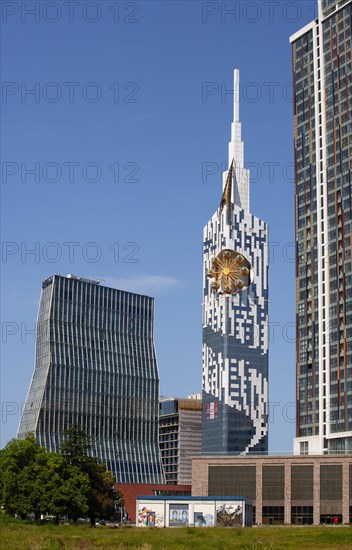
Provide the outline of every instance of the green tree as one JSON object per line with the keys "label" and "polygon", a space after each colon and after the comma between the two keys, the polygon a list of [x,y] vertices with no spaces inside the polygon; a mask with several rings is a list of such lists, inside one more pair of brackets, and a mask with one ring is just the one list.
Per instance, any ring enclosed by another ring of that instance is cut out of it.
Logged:
{"label": "green tree", "polygon": [[112,473],[106,470],[106,465],[98,462],[97,458],[89,455],[93,442],[86,432],[79,425],[74,425],[63,432],[65,437],[60,449],[60,451],[69,463],[74,466],[78,467],[89,476],[90,484],[89,509],[88,513],[90,520],[91,526],[95,526],[95,521],[98,516],[104,516],[109,517],[114,513],[116,500],[118,496],[114,489],[114,479]]}
{"label": "green tree", "polygon": [[91,450],[93,442],[89,435],[78,425],[74,424],[68,429],[63,431],[64,439],[60,447],[60,452],[71,465],[79,467],[82,467],[87,463],[89,452]]}
{"label": "green tree", "polygon": [[89,508],[88,504],[90,495],[90,483],[88,475],[75,466],[70,465],[64,457],[57,453],[47,453],[46,460],[42,462],[38,478],[38,482],[44,489],[41,498],[41,507],[43,511],[58,518],[60,516],[67,515],[75,521],[81,516],[86,514]]}
{"label": "green tree", "polygon": [[34,512],[35,520],[39,519],[41,513],[49,513],[57,517],[61,515],[68,515],[74,519],[87,512],[91,486],[88,475],[76,467],[69,464],[64,457],[57,453],[49,453],[37,444],[33,435],[29,435],[23,440],[11,440],[0,454],[1,482],[0,480],[1,501],[6,511],[11,514],[19,514],[23,517]]}
{"label": "green tree", "polygon": [[115,510],[115,504],[117,497],[114,487],[114,479],[110,471],[106,471],[106,464],[98,463],[96,459],[91,459],[87,465],[87,472],[89,476],[91,485],[91,489],[89,501],[89,514],[91,526],[95,526],[95,521],[98,516],[102,516],[111,517]]}
{"label": "green tree", "polygon": [[37,444],[33,435],[29,435],[23,440],[19,440],[13,439],[6,445],[1,454],[1,480],[0,484],[1,490],[1,502],[7,512],[11,514],[20,514],[22,518],[27,514],[34,513],[36,519],[39,519],[40,511],[40,504],[42,489],[38,483],[38,465],[40,458],[44,457],[46,453],[45,449],[41,447]]}

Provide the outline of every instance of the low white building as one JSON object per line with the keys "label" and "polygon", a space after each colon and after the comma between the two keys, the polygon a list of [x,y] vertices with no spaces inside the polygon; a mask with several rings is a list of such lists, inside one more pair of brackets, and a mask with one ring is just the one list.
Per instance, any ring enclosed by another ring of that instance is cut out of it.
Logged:
{"label": "low white building", "polygon": [[188,497],[138,496],[136,503],[136,527],[183,527],[187,526],[206,527],[220,526],[227,527],[248,527],[252,526],[252,501],[244,497]]}

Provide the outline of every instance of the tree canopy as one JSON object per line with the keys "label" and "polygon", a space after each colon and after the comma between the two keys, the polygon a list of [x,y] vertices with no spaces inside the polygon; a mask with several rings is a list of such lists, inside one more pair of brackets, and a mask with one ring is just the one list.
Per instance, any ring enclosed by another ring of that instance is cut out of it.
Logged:
{"label": "tree canopy", "polygon": [[47,453],[46,461],[38,474],[38,483],[45,488],[42,497],[42,508],[48,511],[51,515],[56,516],[68,515],[72,519],[76,520],[87,513],[89,508],[90,490],[90,484],[88,475],[75,466],[70,465],[61,454],[53,453]]}
{"label": "tree canopy", "polygon": [[79,425],[75,424],[63,432],[64,438],[60,446],[60,452],[70,464],[79,467],[84,467],[89,458],[89,453],[93,444],[93,440]]}
{"label": "tree canopy", "polygon": [[33,513],[38,520],[41,514],[49,514],[55,516],[66,515],[75,518],[88,512],[88,504],[90,489],[89,476],[78,468],[69,464],[64,457],[57,453],[49,453],[37,444],[33,435],[29,435],[23,440],[11,440],[2,451],[0,456],[1,481],[0,485],[2,505],[9,514],[18,514],[22,516]]}
{"label": "tree canopy", "polygon": [[47,514],[57,517],[65,515],[75,520],[82,516],[89,516],[91,525],[95,525],[95,519],[99,516],[109,517],[114,513],[116,503],[123,505],[121,494],[114,492],[114,479],[111,472],[107,471],[105,464],[99,463],[97,458],[89,455],[92,445],[92,439],[78,426],[73,426],[64,433],[64,440],[60,448],[60,453],[48,452],[37,444],[34,436],[30,434],[23,440],[12,439],[0,452],[0,503],[9,514],[18,514],[24,517],[28,514],[34,514],[35,519],[39,519],[41,514]]}
{"label": "tree canopy", "polygon": [[70,464],[77,466],[88,475],[90,482],[89,509],[88,513],[92,526],[95,525],[95,520],[97,516],[110,516],[114,513],[116,502],[122,500],[122,495],[114,490],[114,479],[112,473],[106,470],[106,465],[98,462],[96,457],[89,456],[89,452],[92,447],[92,440],[80,426],[74,425],[63,433],[65,438],[59,450]]}

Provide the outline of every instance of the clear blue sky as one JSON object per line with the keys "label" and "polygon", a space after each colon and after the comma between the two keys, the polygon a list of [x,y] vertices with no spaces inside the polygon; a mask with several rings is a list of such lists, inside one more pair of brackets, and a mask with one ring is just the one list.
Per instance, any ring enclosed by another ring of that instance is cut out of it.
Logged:
{"label": "clear blue sky", "polygon": [[[39,13],[29,14],[35,2],[2,2],[2,218],[2,404],[1,445],[15,435],[34,366],[34,330],[42,279],[56,272],[105,279],[106,284],[156,297],[155,335],[162,395],[181,396],[201,390],[202,227],[217,208],[221,192],[221,163],[226,162],[232,112],[232,82],[234,66],[241,70],[241,111],[246,164],[252,167],[251,212],[270,223],[270,319],[272,326],[270,353],[270,399],[271,405],[270,446],[271,451],[291,451],[294,432],[295,369],[294,288],[294,210],[291,65],[290,35],[316,16],[316,0],[296,2],[200,2],[168,1],[114,2],[109,0],[68,6],[66,2],[39,2]],[[34,168],[38,174],[25,172]]]}

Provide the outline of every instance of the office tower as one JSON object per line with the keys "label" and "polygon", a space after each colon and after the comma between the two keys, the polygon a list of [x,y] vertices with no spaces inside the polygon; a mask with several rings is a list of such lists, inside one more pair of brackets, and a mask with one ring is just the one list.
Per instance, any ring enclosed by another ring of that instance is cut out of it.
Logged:
{"label": "office tower", "polygon": [[352,134],[352,104],[351,33],[352,1],[324,0],[318,2],[319,10],[317,18],[291,37],[293,57],[296,232],[297,255],[296,270],[297,359],[297,427],[294,452],[304,454],[352,451],[352,271],[351,260],[352,209],[351,158]]}
{"label": "office tower", "polygon": [[161,398],[160,402],[159,417],[159,441],[161,456],[167,484],[190,485],[192,476],[192,457],[197,455],[201,452],[202,416],[202,404],[201,397],[199,394],[199,398],[190,396],[186,399],[176,398]]}
{"label": "office tower", "polygon": [[266,453],[268,448],[268,253],[267,245],[268,233],[267,224],[250,213],[249,188],[249,171],[244,168],[244,147],[241,137],[241,124],[239,120],[239,70],[234,71],[234,117],[228,151],[229,159],[229,170],[223,174],[223,193],[219,208],[204,228],[203,257],[203,422],[202,452],[207,453],[233,454]]}
{"label": "office tower", "polygon": [[18,432],[18,437],[23,438],[27,432],[33,432],[38,443],[50,451],[58,451],[63,431],[74,424],[80,425],[94,440],[93,454],[106,464],[118,483],[164,483],[158,440],[159,381],[153,337],[154,303],[153,298],[101,286],[99,282],[73,276],[55,275],[43,281],[37,322],[35,367]]}

